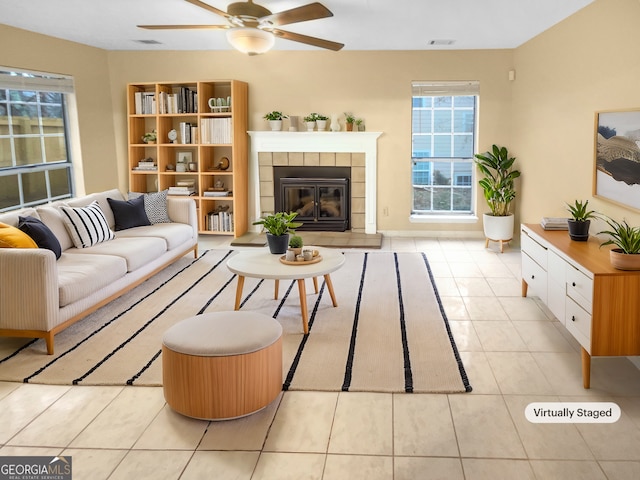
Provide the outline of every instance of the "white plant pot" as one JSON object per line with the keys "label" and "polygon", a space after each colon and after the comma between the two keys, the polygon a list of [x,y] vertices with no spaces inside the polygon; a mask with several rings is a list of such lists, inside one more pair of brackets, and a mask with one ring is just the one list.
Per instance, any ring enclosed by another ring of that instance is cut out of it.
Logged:
{"label": "white plant pot", "polygon": [[283,124],[282,120],[269,120],[269,124],[272,131],[281,131],[282,129],[282,124]]}
{"label": "white plant pot", "polygon": [[318,131],[325,131],[327,126],[327,120],[317,120],[316,122]]}
{"label": "white plant pot", "polygon": [[307,131],[313,131],[316,125],[316,123],[315,121],[311,122],[307,122],[309,121],[305,122],[307,129]]}
{"label": "white plant pot", "polygon": [[490,214],[483,214],[483,225],[485,237],[491,240],[498,241],[502,240],[504,241],[513,239],[514,225],[514,215],[512,214],[505,216],[494,216]]}

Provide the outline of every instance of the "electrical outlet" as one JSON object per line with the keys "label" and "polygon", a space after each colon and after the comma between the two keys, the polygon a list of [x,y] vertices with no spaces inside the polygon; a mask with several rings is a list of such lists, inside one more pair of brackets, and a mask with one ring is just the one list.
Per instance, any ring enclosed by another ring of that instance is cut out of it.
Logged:
{"label": "electrical outlet", "polygon": [[389,209],[386,205],[383,209],[383,216],[389,216]]}

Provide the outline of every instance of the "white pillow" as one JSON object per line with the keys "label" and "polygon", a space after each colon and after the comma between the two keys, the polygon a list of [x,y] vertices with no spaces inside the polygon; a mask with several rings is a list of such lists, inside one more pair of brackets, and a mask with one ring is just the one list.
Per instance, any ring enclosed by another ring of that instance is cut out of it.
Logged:
{"label": "white pillow", "polygon": [[91,204],[85,207],[79,207],[61,206],[60,208],[65,225],[71,237],[76,248],[86,248],[99,243],[111,240],[115,237],[114,232],[110,229],[104,214],[99,206],[97,201],[93,201]]}

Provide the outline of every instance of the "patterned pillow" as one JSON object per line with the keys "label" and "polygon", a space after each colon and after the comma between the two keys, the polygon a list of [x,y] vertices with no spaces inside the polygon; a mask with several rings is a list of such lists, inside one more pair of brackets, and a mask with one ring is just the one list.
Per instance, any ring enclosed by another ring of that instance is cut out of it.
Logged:
{"label": "patterned pillow", "polygon": [[76,248],[86,248],[105,241],[111,240],[116,236],[111,230],[103,213],[99,206],[97,201],[93,201],[91,204],[85,207],[76,207],[62,206],[60,207],[65,225],[71,237]]}
{"label": "patterned pillow", "polygon": [[151,224],[164,223],[170,223],[172,222],[168,215],[167,206],[167,198],[168,190],[162,190],[164,191],[153,193],[146,193],[130,192],[128,196],[130,200],[144,195],[144,205],[147,216]]}

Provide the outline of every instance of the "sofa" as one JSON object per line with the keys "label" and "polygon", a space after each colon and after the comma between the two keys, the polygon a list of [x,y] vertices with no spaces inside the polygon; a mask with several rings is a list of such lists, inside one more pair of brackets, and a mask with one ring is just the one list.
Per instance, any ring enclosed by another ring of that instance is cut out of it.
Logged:
{"label": "sofa", "polygon": [[0,247],[16,247],[15,237],[18,248],[0,248],[0,336],[38,338],[45,338],[47,354],[54,354],[54,335],[141,283],[173,262],[191,252],[197,257],[197,217],[195,201],[187,197],[168,197],[166,191],[152,194],[129,194],[128,200],[116,189],[31,208],[0,214]]}

